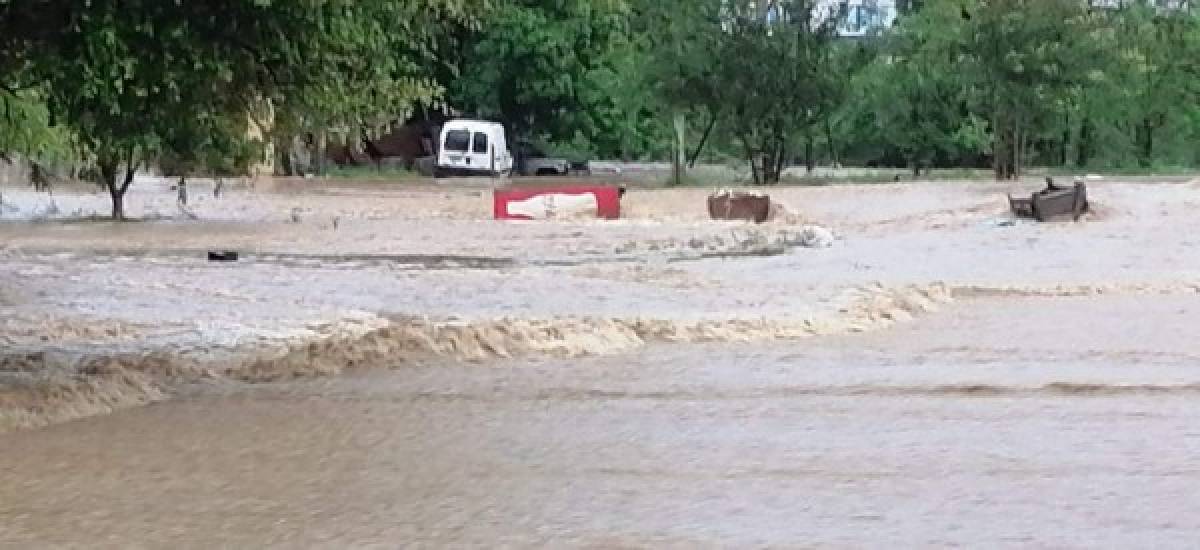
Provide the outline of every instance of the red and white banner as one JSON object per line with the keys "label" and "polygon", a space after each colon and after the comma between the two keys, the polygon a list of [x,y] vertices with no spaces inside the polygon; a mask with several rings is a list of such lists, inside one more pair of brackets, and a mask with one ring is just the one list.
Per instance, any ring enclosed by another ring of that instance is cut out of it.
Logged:
{"label": "red and white banner", "polygon": [[494,191],[494,218],[502,220],[527,220],[590,217],[606,219],[619,219],[620,213],[621,188],[614,186],[579,185],[575,186],[556,186],[512,188],[498,189]]}

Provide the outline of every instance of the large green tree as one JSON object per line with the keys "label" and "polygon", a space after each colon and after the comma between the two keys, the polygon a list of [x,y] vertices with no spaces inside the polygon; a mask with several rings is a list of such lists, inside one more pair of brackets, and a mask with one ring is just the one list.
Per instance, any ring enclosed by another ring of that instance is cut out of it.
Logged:
{"label": "large green tree", "polygon": [[947,2],[934,2],[918,16],[903,18],[897,27],[883,36],[876,57],[853,79],[853,92],[839,113],[849,140],[859,144],[873,144],[879,154],[897,154],[918,176],[922,167],[929,168],[940,158],[962,159],[968,152],[988,148],[986,123],[967,110],[969,83],[963,79],[959,66],[961,52],[969,30],[958,5]]}
{"label": "large green tree", "polygon": [[[1150,167],[1171,142],[1168,130],[1193,142],[1198,137],[1195,124],[1200,113],[1200,18],[1188,11],[1164,11],[1147,2],[1137,2],[1119,13],[1113,22],[1116,41],[1123,58],[1114,68],[1127,70],[1119,79],[1126,101],[1122,103],[1128,122],[1138,164],[1143,167]],[[1194,156],[1187,161],[1196,161]]]}
{"label": "large green tree", "polygon": [[962,12],[967,37],[957,67],[971,89],[974,107],[989,121],[994,173],[1000,179],[1018,177],[1029,163],[1035,146],[1055,130],[1067,103],[1089,85],[1106,54],[1099,37],[1101,19],[1086,4],[1077,0],[977,0]]}
{"label": "large green tree", "polygon": [[[462,38],[474,29],[489,0],[361,0],[356,2],[341,1],[336,16],[321,20],[321,31],[308,37],[307,51],[299,64],[314,75],[288,87],[285,94],[275,96],[273,125],[280,144],[290,144],[293,137],[304,134],[311,136],[322,146],[338,139],[353,145],[364,133],[375,138],[398,119],[406,118],[418,106],[441,107],[447,84],[456,81],[459,71],[457,50],[462,47]],[[323,146],[316,151],[318,162],[326,156]]]}
{"label": "large green tree", "polygon": [[[720,24],[721,7],[717,2],[685,0],[644,0],[637,3],[635,9],[634,28],[646,51],[641,75],[658,102],[660,119],[670,119],[674,130],[672,153],[676,183],[681,182],[685,166],[693,165],[709,141],[720,120],[723,110],[719,92],[723,84],[718,81],[717,66],[713,53],[724,37]],[[703,129],[691,154],[686,151],[688,127]]]}
{"label": "large green tree", "polygon": [[885,35],[879,57],[856,81],[854,100],[842,108],[842,118],[851,121],[852,139],[881,141],[884,149],[915,169],[938,161],[972,165],[979,158],[991,158],[996,178],[1017,178],[1026,166],[1036,163],[1067,164],[1071,146],[1083,151],[1094,138],[1098,119],[1089,115],[1089,108],[1103,97],[1111,109],[1123,102],[1113,102],[1114,32],[1106,16],[1075,0],[928,0],[917,13],[902,18],[900,24]]}
{"label": "large green tree", "polygon": [[621,81],[626,78],[625,71],[638,68],[628,63],[628,56],[637,53],[630,47],[629,8],[622,0],[499,0],[483,18],[477,30],[465,39],[467,46],[461,60],[461,72],[452,85],[454,105],[476,115],[501,120],[518,137],[563,142],[581,138],[610,152],[623,146],[623,139],[615,134],[638,126],[629,122],[628,113],[640,111],[640,105],[623,103]]}
{"label": "large green tree", "polygon": [[308,6],[232,0],[208,2],[107,1],[95,0],[80,6],[72,2],[40,2],[42,10],[23,12],[25,41],[19,43],[23,65],[7,76],[22,85],[38,88],[46,99],[51,115],[70,128],[96,161],[99,178],[111,195],[114,219],[124,219],[124,197],[138,168],[154,157],[173,136],[206,130],[207,121],[228,113],[244,112],[257,98],[278,92],[298,72],[286,73],[288,54],[300,52],[307,46],[279,38],[290,33],[298,40],[317,31],[322,18],[334,16],[333,6]]}
{"label": "large green tree", "polygon": [[742,144],[756,184],[772,184],[778,182],[791,154],[796,136],[808,137],[838,103],[839,76],[833,68],[833,46],[838,25],[843,14],[816,0],[784,0],[768,4],[768,10],[762,11],[763,4],[749,0],[720,2],[722,16],[715,21],[721,30],[715,50],[716,103],[722,106],[722,117],[728,128]]}
{"label": "large green tree", "polygon": [[283,127],[299,111],[325,125],[353,119],[360,121],[405,108],[414,101],[431,99],[438,90],[419,78],[411,56],[428,49],[420,24],[448,14],[461,13],[470,0],[414,0],[403,2],[384,0],[211,0],[203,2],[165,2],[157,0],[92,0],[83,4],[62,0],[50,0],[34,3],[0,3],[0,30],[7,31],[0,60],[0,77],[10,89],[33,88],[44,98],[53,118],[68,127],[96,160],[101,180],[112,196],[114,218],[124,218],[123,198],[137,169],[165,150],[186,158],[198,155],[194,148],[226,147],[246,134],[231,123],[262,113],[262,105],[278,105]]}

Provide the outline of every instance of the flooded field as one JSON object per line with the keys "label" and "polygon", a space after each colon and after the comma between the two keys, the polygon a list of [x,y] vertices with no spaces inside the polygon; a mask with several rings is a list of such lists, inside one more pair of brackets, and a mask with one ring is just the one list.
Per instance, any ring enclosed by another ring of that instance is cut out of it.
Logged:
{"label": "flooded field", "polygon": [[[1041,225],[1007,220],[1003,185],[954,183],[773,189],[797,216],[760,226],[706,221],[702,190],[630,191],[624,220],[495,223],[485,189],[354,187],[230,191],[224,198],[197,200],[185,217],[170,213],[170,193],[147,184],[129,201],[134,213],[153,221],[124,224],[30,216],[0,225],[0,547],[531,547],[615,548],[945,546],[1024,547],[1190,547],[1200,534],[1199,505],[1200,397],[1200,267],[1195,206],[1200,184],[1111,183],[1088,190],[1098,209],[1085,222]],[[813,223],[838,235],[832,248],[804,248],[794,234]],[[85,214],[103,197],[59,194],[54,209]],[[45,213],[47,198],[5,191],[21,213]],[[241,251],[238,263],[209,263],[206,250]]]}

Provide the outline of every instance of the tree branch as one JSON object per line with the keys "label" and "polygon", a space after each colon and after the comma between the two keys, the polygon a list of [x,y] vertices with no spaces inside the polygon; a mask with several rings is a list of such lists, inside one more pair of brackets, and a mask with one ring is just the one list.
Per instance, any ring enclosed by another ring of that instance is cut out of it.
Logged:
{"label": "tree branch", "polygon": [[134,178],[136,171],[135,157],[136,153],[136,146],[131,146],[129,152],[128,160],[126,168],[126,172],[124,180],[119,188],[119,193],[123,196],[131,184]]}

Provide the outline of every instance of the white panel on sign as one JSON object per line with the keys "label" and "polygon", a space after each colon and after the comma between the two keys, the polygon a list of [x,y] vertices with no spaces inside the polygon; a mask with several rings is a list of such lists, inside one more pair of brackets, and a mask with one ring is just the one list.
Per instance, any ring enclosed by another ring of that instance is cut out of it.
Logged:
{"label": "white panel on sign", "polygon": [[507,213],[511,216],[523,216],[535,219],[545,219],[587,216],[595,216],[600,208],[596,197],[593,193],[575,194],[566,194],[555,193],[538,195],[521,201],[512,201],[507,203],[506,207]]}

